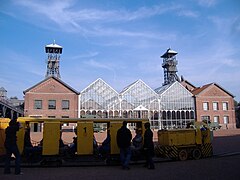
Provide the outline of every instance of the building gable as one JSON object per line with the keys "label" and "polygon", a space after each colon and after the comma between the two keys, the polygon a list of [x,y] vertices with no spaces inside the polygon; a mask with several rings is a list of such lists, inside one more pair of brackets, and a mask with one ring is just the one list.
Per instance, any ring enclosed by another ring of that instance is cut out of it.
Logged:
{"label": "building gable", "polygon": [[61,80],[54,77],[50,77],[45,79],[34,86],[30,88],[23,92],[25,93],[23,94],[28,93],[69,93],[80,94],[62,81]]}
{"label": "building gable", "polygon": [[190,97],[192,97],[192,93],[188,91],[184,86],[183,88],[183,85],[177,81],[175,82],[161,93],[160,95],[162,95],[162,96],[167,94],[171,94],[172,97],[177,97],[186,96],[186,95]]}
{"label": "building gable", "polygon": [[196,87],[189,82],[185,80],[184,80],[180,82],[187,90],[192,91],[196,88]]}
{"label": "building gable", "polygon": [[218,85],[214,83],[206,85],[201,88],[200,88],[196,91],[194,91],[198,93],[194,93],[195,96],[202,97],[233,97],[233,95],[228,92]]}

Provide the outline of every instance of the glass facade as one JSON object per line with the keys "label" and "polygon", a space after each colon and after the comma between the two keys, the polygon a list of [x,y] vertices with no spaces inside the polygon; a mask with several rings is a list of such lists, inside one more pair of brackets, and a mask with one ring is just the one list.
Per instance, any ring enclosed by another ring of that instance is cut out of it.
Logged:
{"label": "glass facade", "polygon": [[195,115],[194,100],[191,93],[178,82],[177,81],[169,85],[163,86],[155,90],[152,89],[146,84],[141,80],[138,80],[126,87],[119,93],[101,79],[99,78],[82,91],[81,92],[79,98],[79,117],[86,117],[87,115],[91,116],[93,115],[99,118],[149,118],[152,128],[159,129],[168,128],[182,128],[186,126],[187,122],[194,121]]}

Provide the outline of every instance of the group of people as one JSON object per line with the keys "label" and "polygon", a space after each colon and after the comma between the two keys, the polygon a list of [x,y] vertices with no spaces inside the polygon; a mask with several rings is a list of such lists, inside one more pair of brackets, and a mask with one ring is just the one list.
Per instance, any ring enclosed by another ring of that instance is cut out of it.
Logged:
{"label": "group of people", "polygon": [[[132,139],[131,131],[127,127],[127,122],[123,121],[122,127],[117,131],[117,144],[120,149],[120,156],[121,164],[123,169],[129,169],[129,163],[132,156],[139,155],[143,152],[146,158],[146,162],[145,167],[151,169],[155,169],[153,159],[154,153],[153,134],[150,128],[150,123],[144,123],[145,128],[144,139],[143,143],[142,131],[141,127],[136,129],[136,136]],[[21,156],[17,144],[17,132],[20,128],[20,124],[18,123],[16,118],[12,118],[8,126],[5,131],[6,136],[4,144],[6,151],[4,174],[11,174],[10,168],[10,164],[12,153],[15,157],[15,174],[17,175],[22,174],[20,166]],[[94,149],[97,149],[98,154],[105,155],[110,154],[110,144],[111,138],[109,129],[108,129],[106,138],[103,142],[101,146],[98,146],[94,137],[93,143]],[[24,142],[25,140],[25,148],[33,148],[30,138],[30,128],[28,125],[26,128],[25,137]],[[74,137],[73,142],[73,147],[70,147],[74,154],[77,150],[77,137]],[[62,144],[61,142],[58,144]]]}
{"label": "group of people", "polygon": [[142,140],[141,129],[136,129],[136,135],[133,139],[132,143],[132,147],[131,144],[132,136],[131,132],[127,127],[127,122],[123,121],[122,127],[117,131],[117,142],[118,146],[120,149],[120,156],[121,164],[123,169],[128,170],[130,169],[129,164],[133,152],[136,153],[140,153],[142,149],[145,156],[146,160],[145,168],[146,167],[149,169],[155,169],[154,163],[153,160],[154,152],[153,133],[150,128],[150,123],[148,122],[144,124],[145,129],[143,147],[142,146]]}

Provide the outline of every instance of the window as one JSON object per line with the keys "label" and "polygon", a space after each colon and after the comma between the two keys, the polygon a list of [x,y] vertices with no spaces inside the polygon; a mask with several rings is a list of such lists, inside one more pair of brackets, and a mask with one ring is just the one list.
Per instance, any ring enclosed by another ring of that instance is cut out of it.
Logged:
{"label": "window", "polygon": [[62,118],[69,118],[69,116],[62,116]]}
{"label": "window", "polygon": [[228,116],[224,116],[223,118],[224,122],[224,124],[228,124],[229,122],[229,117]]}
{"label": "window", "polygon": [[34,109],[42,109],[42,100],[34,100]]}
{"label": "window", "polygon": [[227,102],[223,102],[223,110],[228,110],[228,103]]}
{"label": "window", "polygon": [[213,102],[213,110],[219,110],[218,106],[218,102]]}
{"label": "window", "polygon": [[209,110],[208,102],[204,102],[203,105],[203,110]]}
{"label": "window", "polygon": [[210,116],[201,116],[201,120],[204,121],[205,120],[206,121],[210,121]]}
{"label": "window", "polygon": [[62,110],[69,110],[69,100],[62,100]]}
{"label": "window", "polygon": [[48,103],[48,109],[56,109],[56,100],[49,100]]}
{"label": "window", "polygon": [[220,123],[219,122],[219,116],[214,116],[214,122]]}
{"label": "window", "polygon": [[56,118],[56,116],[48,116],[48,118]]}

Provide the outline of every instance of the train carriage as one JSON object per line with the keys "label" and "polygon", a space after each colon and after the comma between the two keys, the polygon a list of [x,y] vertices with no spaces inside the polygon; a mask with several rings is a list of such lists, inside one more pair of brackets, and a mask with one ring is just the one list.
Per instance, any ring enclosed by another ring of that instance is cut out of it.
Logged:
{"label": "train carriage", "polygon": [[[21,123],[21,127],[17,134],[18,141],[17,142],[19,150],[22,156],[23,161],[30,165],[38,164],[43,165],[62,165],[63,162],[66,165],[79,165],[89,163],[93,163],[93,165],[119,162],[119,149],[116,140],[117,131],[122,125],[123,120],[127,122],[130,129],[141,128],[144,134],[145,129],[144,124],[150,120],[146,119],[127,119],[123,118],[115,119],[105,118],[107,119],[93,118],[83,118],[69,119],[41,118],[19,117],[17,121]],[[195,129],[183,129],[161,130],[158,131],[158,140],[155,144],[155,152],[157,160],[163,160],[163,158],[170,158],[176,160],[185,160],[191,158],[198,159],[212,156],[213,153],[211,139],[211,134],[209,128],[202,131],[200,127],[196,127]],[[109,131],[111,139],[110,144],[110,151],[105,158],[99,157],[94,148],[94,134],[101,133],[107,129]],[[0,134],[1,138],[0,147],[0,158],[5,154],[4,144],[5,134],[4,132],[10,120],[8,119],[0,119]],[[68,150],[73,142],[66,142],[62,143],[62,133],[66,133],[72,132],[77,137],[76,142],[77,147],[76,152],[72,153]],[[33,142],[26,129],[30,127],[31,129],[31,134],[35,127],[40,127],[42,135],[42,140],[39,139],[37,142]],[[32,145],[30,148],[26,147],[26,136],[28,135]],[[64,124],[72,124],[74,125],[72,129],[64,129]],[[106,124],[101,130],[101,126],[95,124]],[[62,147],[61,144],[65,144]],[[142,156],[144,158],[143,153]]]}
{"label": "train carriage", "polygon": [[[110,151],[107,157],[118,157],[119,151],[116,140],[117,131],[122,125],[123,120],[127,121],[129,126],[133,129],[136,127],[142,128],[144,134],[144,123],[148,122],[148,119],[113,119],[105,118],[107,119],[87,118],[78,118],[74,119],[64,118],[60,119],[50,118],[39,118],[19,117],[17,121],[20,122],[22,128],[17,132],[17,142],[19,150],[24,160],[34,162],[39,159],[42,165],[55,162],[55,164],[59,165],[63,162],[69,162],[73,161],[74,163],[86,161],[94,161],[101,162],[96,158],[93,144],[94,136],[95,132],[101,133],[100,130],[95,131],[94,129],[96,123],[101,124],[107,124],[107,128],[110,133],[111,138],[110,145]],[[69,131],[75,131],[77,139],[77,146],[76,153],[70,155],[69,150],[70,144],[65,142],[64,148],[61,147],[61,138],[64,131],[64,124],[74,124],[75,129],[66,129]],[[36,145],[25,154],[25,149],[26,149],[24,141],[26,134],[26,128],[31,127],[35,127],[36,123],[42,132],[42,140],[37,142],[31,143]],[[8,125],[9,120],[6,119],[5,121],[1,121],[1,136],[5,137],[4,130]],[[32,154],[35,153],[34,159],[26,159],[26,154]],[[0,155],[4,155],[5,152],[3,143],[0,144],[1,149],[1,153]],[[36,154],[40,156],[36,158]],[[103,132],[106,129],[102,129]]]}

